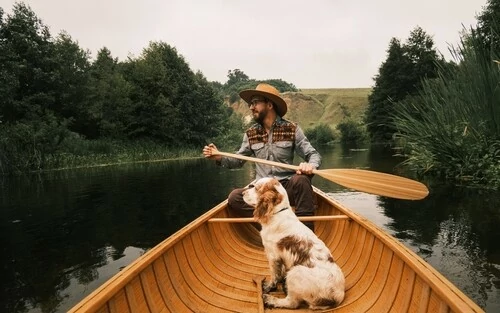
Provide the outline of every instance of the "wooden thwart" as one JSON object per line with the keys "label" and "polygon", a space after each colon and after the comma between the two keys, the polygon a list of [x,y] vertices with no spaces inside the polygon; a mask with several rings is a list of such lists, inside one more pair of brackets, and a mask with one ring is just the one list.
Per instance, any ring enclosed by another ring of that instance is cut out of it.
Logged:
{"label": "wooden thwart", "polygon": [[[346,220],[350,219],[348,216],[344,215],[328,215],[324,216],[300,216],[297,218],[301,221],[319,221],[340,220]],[[247,217],[249,218],[212,218],[208,220],[208,222],[215,223],[243,223],[256,222],[254,218]]]}

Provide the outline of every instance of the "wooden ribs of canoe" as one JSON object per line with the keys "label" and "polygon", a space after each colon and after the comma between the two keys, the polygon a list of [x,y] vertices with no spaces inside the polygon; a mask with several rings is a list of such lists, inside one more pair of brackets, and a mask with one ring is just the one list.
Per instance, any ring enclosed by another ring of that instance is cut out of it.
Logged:
{"label": "wooden ribs of canoe", "polygon": [[[307,309],[289,310],[263,308],[259,286],[263,277],[269,274],[267,261],[265,257],[258,232],[250,223],[222,222],[211,218],[228,218],[225,201],[203,215],[146,253],[112,278],[70,310],[70,312],[204,312],[311,312]],[[315,221],[315,232],[330,248],[336,261],[341,267],[346,277],[346,296],[340,306],[331,311],[338,312],[481,312],[484,311],[427,263],[395,239],[364,218],[346,208],[315,188],[318,203],[317,216],[339,215],[339,218]]]}

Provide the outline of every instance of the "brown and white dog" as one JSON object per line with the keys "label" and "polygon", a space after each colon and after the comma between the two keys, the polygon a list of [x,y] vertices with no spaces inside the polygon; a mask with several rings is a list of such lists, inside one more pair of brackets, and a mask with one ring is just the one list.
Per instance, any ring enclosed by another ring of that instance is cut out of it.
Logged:
{"label": "brown and white dog", "polygon": [[267,306],[293,309],[299,307],[303,302],[307,303],[310,309],[326,309],[339,304],[344,299],[345,289],[345,278],[339,266],[335,263],[329,250],[326,246],[313,232],[299,220],[291,209],[286,191],[279,181],[273,178],[261,178],[254,185],[250,185],[243,193],[244,201],[254,207],[254,217],[261,224],[262,228],[260,232],[263,244],[270,266],[271,280],[265,283],[263,288],[266,293],[275,288],[278,282],[285,281],[287,292],[286,298],[278,298],[269,294],[264,294],[264,300]]}

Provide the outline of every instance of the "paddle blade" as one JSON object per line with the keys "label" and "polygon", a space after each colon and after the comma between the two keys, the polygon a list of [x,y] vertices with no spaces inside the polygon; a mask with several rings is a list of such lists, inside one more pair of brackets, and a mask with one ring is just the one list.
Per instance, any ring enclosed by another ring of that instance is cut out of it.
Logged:
{"label": "paddle blade", "polygon": [[357,169],[327,169],[323,170],[315,170],[313,173],[340,185],[357,190],[377,195],[400,199],[413,200],[419,200],[425,198],[429,192],[426,186],[420,182],[399,176],[373,171]]}

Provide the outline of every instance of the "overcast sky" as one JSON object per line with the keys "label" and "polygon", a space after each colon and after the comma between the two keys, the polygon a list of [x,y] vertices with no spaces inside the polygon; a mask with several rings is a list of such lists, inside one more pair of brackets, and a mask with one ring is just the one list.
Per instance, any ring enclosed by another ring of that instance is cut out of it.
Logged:
{"label": "overcast sky", "polygon": [[[193,71],[199,70],[211,81],[226,82],[228,70],[239,68],[251,78],[260,79],[280,78],[294,84],[299,88],[311,88],[370,87],[381,64],[386,58],[386,51],[392,36],[404,41],[418,24],[433,38],[437,48],[449,59],[448,46],[459,42],[459,32],[476,24],[476,18],[486,4],[486,0],[334,0],[326,1],[218,0],[82,0],[78,1],[62,0],[24,0],[50,29],[54,38],[62,30],[67,31],[82,48],[90,50],[92,57],[104,46],[110,49],[114,57],[124,60],[129,56],[139,56],[150,41],[163,41],[176,48],[189,64]],[[0,5],[9,15],[15,1],[0,0]]]}

